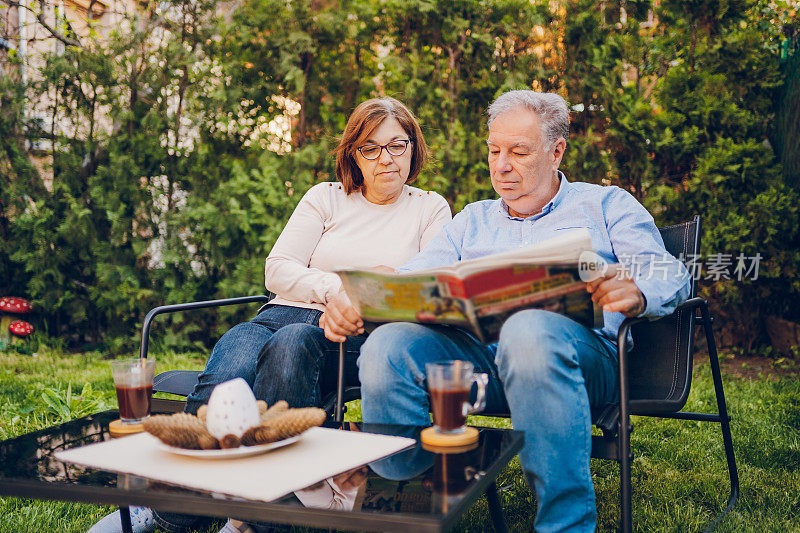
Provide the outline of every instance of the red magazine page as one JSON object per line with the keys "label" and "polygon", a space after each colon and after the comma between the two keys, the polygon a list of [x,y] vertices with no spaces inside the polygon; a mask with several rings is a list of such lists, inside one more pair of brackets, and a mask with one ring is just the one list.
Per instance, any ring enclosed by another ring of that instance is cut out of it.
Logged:
{"label": "red magazine page", "polygon": [[542,279],[548,276],[548,271],[547,267],[539,266],[505,266],[482,272],[476,273],[464,279],[463,283],[464,297],[468,297],[472,298],[479,294],[509,287]]}

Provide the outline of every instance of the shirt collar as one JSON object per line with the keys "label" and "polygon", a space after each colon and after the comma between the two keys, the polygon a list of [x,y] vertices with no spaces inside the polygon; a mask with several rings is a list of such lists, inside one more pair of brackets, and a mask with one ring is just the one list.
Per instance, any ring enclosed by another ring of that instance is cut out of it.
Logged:
{"label": "shirt collar", "polygon": [[[557,207],[561,203],[568,193],[571,186],[563,173],[559,170],[557,171],[560,178],[559,188],[556,194],[542,209],[539,213],[525,217],[527,218],[535,220],[545,215]],[[523,220],[523,218],[511,216],[507,205],[501,197],[497,202],[498,208],[504,217],[514,220]]]}

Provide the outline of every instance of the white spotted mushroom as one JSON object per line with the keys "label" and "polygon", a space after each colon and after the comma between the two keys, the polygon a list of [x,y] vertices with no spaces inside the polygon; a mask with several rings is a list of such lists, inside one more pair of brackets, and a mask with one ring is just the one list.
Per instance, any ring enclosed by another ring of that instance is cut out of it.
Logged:
{"label": "white spotted mushroom", "polygon": [[[29,301],[18,297],[7,297],[0,298],[0,338],[7,338],[10,331],[10,325],[16,321],[20,321],[21,315],[26,315],[32,312],[32,306]],[[26,324],[30,325],[28,322],[23,322]]]}
{"label": "white spotted mushroom", "polygon": [[33,327],[30,323],[20,320],[16,320],[11,322],[8,329],[13,334],[21,338],[29,336],[33,331]]}

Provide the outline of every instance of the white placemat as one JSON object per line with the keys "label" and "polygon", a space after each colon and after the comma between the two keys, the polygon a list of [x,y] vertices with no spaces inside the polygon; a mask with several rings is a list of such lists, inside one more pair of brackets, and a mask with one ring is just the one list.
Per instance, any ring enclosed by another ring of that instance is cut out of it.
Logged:
{"label": "white placemat", "polygon": [[332,476],[368,463],[409,447],[417,441],[409,438],[316,427],[306,431],[297,443],[256,456],[211,460],[177,455],[158,448],[155,437],[147,433],[143,433],[55,453],[59,460],[111,471],[132,474],[185,487],[204,490],[252,500],[272,501],[291,492],[302,489]]}

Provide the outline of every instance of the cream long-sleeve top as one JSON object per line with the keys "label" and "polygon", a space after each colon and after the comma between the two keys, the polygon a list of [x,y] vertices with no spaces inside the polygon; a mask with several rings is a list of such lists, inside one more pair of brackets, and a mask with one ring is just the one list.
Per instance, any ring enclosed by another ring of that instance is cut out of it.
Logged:
{"label": "cream long-sleeve top", "polygon": [[300,201],[268,256],[265,267],[265,288],[277,296],[270,303],[323,310],[328,300],[341,290],[341,280],[332,270],[339,268],[366,268],[384,265],[395,268],[404,263],[424,248],[428,243],[452,217],[449,206],[442,196],[405,184],[399,198],[390,204],[380,205],[371,203],[358,191],[347,195],[340,183],[326,182],[313,186]]}

